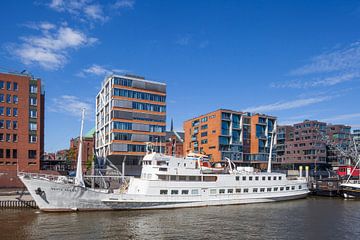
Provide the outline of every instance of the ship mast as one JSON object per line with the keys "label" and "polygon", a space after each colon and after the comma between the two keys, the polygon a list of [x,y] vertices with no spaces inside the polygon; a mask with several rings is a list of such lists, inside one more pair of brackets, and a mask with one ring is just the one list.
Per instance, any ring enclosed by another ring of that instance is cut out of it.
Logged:
{"label": "ship mast", "polygon": [[278,122],[274,121],[274,126],[272,131],[270,147],[269,154],[267,170],[268,173],[271,173],[272,156],[273,146],[275,142],[276,144],[276,139],[275,141],[276,135],[276,131],[277,123]]}
{"label": "ship mast", "polygon": [[85,110],[83,107],[82,112],[81,124],[79,140],[78,154],[76,172],[75,181],[75,185],[83,187],[85,186],[83,178],[82,167],[82,156],[83,134],[83,130],[84,120]]}

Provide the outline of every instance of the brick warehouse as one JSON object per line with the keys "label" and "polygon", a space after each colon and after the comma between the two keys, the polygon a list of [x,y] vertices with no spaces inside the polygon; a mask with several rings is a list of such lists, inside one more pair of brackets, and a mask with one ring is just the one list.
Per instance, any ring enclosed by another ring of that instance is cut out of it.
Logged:
{"label": "brick warehouse", "polygon": [[44,94],[42,91],[41,80],[26,74],[8,73],[0,73],[0,165],[0,187],[18,187],[22,186],[16,175],[17,170],[21,171],[38,172],[40,169],[40,159],[44,151]]}

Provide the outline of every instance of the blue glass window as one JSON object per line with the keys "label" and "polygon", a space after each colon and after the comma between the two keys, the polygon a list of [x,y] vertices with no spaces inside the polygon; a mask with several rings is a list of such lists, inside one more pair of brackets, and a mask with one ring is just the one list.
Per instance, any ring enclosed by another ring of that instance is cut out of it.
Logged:
{"label": "blue glass window", "polygon": [[121,78],[115,77],[114,80],[114,84],[119,85],[125,86],[127,87],[131,87],[132,85],[132,80]]}
{"label": "blue glass window", "polygon": [[114,123],[113,121],[113,129],[128,130],[132,130],[132,123],[123,122],[119,122],[115,121]]}

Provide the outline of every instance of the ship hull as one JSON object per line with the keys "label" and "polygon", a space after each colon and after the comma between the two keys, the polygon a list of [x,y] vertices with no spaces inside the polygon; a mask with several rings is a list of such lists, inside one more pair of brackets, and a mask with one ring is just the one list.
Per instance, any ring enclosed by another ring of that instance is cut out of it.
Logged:
{"label": "ship hull", "polygon": [[341,195],[345,198],[349,198],[360,199],[360,184],[342,184],[341,187]]}
{"label": "ship hull", "polygon": [[247,194],[217,195],[212,196],[208,195],[186,196],[171,196],[130,194],[110,193],[95,190],[87,188],[75,186],[71,184],[58,183],[43,179],[31,179],[21,176],[20,178],[28,189],[31,195],[37,204],[40,210],[52,212],[75,211],[113,210],[161,209],[183,208],[228,205],[273,202],[305,198],[308,194],[308,190],[304,189],[291,192],[282,193],[278,192]]}

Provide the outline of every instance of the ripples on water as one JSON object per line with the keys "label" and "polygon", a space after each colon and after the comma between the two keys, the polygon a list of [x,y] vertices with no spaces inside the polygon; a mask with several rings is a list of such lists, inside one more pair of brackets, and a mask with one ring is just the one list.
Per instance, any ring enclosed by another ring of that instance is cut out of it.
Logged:
{"label": "ripples on water", "polygon": [[67,213],[39,213],[35,210],[0,210],[0,239],[220,239],[331,239],[360,239],[360,201],[347,201],[342,199],[320,198],[309,198],[302,200],[273,203],[229,206],[194,208],[166,210],[128,211],[93,212]]}

